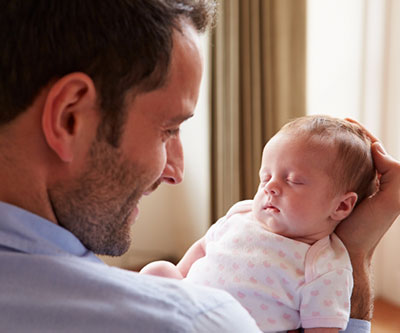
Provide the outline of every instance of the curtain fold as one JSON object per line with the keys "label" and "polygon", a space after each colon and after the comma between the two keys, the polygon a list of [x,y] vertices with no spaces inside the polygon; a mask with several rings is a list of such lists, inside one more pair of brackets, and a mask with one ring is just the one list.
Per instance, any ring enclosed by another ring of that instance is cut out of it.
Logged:
{"label": "curtain fold", "polygon": [[258,174],[263,146],[287,120],[306,114],[306,79],[305,75],[306,65],[306,0],[220,0],[219,5],[219,15],[212,39],[211,68],[212,72],[211,101],[211,168],[212,172],[211,197],[212,217],[213,221],[224,215],[231,205],[240,200],[253,198],[258,185]]}

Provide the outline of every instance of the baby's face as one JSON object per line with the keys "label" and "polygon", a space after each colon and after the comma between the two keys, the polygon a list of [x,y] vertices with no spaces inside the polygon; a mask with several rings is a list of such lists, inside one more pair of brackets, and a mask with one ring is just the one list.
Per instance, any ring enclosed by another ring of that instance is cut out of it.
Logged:
{"label": "baby's face", "polygon": [[260,174],[260,184],[253,203],[253,213],[256,219],[269,231],[310,244],[330,234],[338,222],[331,219],[331,215],[340,202],[340,196],[334,194],[331,177],[328,172],[334,162],[335,154],[334,149],[307,141],[305,137],[295,135],[288,133],[279,133],[267,143],[264,149]]}

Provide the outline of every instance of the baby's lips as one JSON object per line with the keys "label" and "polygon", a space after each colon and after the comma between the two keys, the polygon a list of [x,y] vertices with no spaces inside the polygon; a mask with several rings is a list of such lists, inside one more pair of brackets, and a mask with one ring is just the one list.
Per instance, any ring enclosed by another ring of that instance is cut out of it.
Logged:
{"label": "baby's lips", "polygon": [[279,214],[280,210],[276,207],[272,205],[268,204],[264,206],[263,209],[266,210],[270,210],[276,212],[278,212]]}

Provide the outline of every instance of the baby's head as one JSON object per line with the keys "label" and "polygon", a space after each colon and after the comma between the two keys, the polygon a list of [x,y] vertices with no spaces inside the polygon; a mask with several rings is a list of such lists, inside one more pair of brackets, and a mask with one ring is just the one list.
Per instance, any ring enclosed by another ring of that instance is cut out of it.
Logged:
{"label": "baby's head", "polygon": [[366,197],[372,195],[376,190],[376,172],[371,153],[371,142],[360,126],[344,120],[323,115],[315,115],[298,118],[284,125],[278,133],[299,137],[305,137],[311,142],[322,147],[326,159],[331,153],[333,158],[331,165],[328,166],[328,173],[331,178],[334,192],[355,192],[358,197],[357,203]]}
{"label": "baby's head", "polygon": [[260,185],[253,202],[253,213],[256,219],[269,231],[312,244],[314,242],[330,234],[339,222],[349,215],[357,202],[370,195],[374,192],[376,185],[376,174],[370,150],[371,142],[358,125],[345,121],[325,116],[307,116],[295,120],[285,125],[266,145],[264,149],[260,174]]}

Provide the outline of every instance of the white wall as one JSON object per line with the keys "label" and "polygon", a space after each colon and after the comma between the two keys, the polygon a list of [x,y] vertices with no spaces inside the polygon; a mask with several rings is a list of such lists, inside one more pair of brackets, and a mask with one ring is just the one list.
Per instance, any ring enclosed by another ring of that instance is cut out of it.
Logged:
{"label": "white wall", "polygon": [[358,118],[360,107],[360,89],[362,38],[363,0],[307,0],[307,109],[309,114],[328,114],[340,117],[349,117]]}
{"label": "white wall", "polygon": [[[389,152],[400,160],[400,134],[397,129],[400,123],[400,114],[398,110],[400,106],[400,41],[398,37],[400,33],[400,1],[396,0],[308,0],[308,29],[307,90],[308,114],[324,113],[339,117],[351,117],[362,122],[375,134],[380,138]],[[397,258],[400,248],[400,223],[396,223],[384,238],[377,250],[374,258],[375,272],[375,286],[376,296],[380,296],[400,305],[400,262]]]}
{"label": "white wall", "polygon": [[201,87],[199,101],[193,118],[183,124],[181,128],[181,135],[185,156],[185,173],[184,180],[181,184],[173,186],[164,184],[156,191],[149,196],[142,199],[139,206],[140,214],[132,229],[133,242],[128,252],[120,258],[101,257],[108,263],[125,268],[130,268],[140,266],[144,263],[166,257],[173,256],[179,259],[190,245],[204,234],[210,225],[210,200],[209,196],[210,186],[209,100],[209,88],[208,38],[204,35],[203,42],[206,64]]}
{"label": "white wall", "polygon": [[[381,137],[388,151],[400,161],[400,131],[398,130],[400,123],[400,115],[399,111],[400,105],[400,42],[399,38],[400,32],[400,1],[396,0],[385,0],[386,28],[385,49],[386,49],[383,73],[383,96],[381,125],[382,131]],[[376,257],[377,287],[380,295],[400,306],[400,260],[397,259],[400,252],[400,221],[396,221],[384,239],[380,246]]]}

